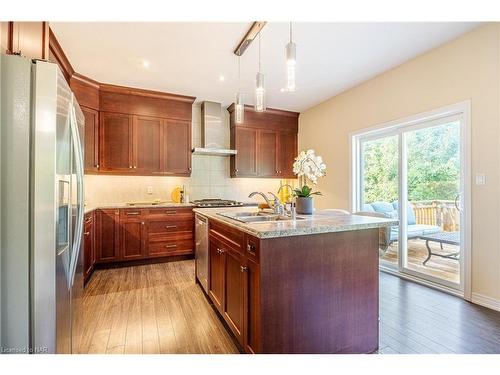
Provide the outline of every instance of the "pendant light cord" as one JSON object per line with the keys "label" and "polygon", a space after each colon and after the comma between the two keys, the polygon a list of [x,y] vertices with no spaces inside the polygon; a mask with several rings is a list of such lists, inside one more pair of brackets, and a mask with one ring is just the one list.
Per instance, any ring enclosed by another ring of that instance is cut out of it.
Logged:
{"label": "pendant light cord", "polygon": [[259,74],[261,71],[261,32],[259,32],[259,38],[258,55],[258,68]]}
{"label": "pendant light cord", "polygon": [[241,56],[242,55],[238,56],[238,91],[241,91]]}

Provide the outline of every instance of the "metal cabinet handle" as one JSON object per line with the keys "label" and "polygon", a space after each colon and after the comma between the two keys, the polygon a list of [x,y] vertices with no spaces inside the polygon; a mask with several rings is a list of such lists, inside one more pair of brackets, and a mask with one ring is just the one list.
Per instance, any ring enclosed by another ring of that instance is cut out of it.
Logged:
{"label": "metal cabinet handle", "polygon": [[129,169],[132,169],[132,166],[129,165]]}
{"label": "metal cabinet handle", "polygon": [[248,267],[246,266],[240,266],[240,271],[242,272],[246,272],[248,269]]}
{"label": "metal cabinet handle", "polygon": [[223,249],[217,248],[217,250],[216,250],[219,255],[224,253],[225,251]]}
{"label": "metal cabinet handle", "polygon": [[172,229],[177,228],[177,225],[167,225],[166,224],[165,229]]}
{"label": "metal cabinet handle", "polygon": [[165,211],[166,214],[172,215],[177,213],[177,211]]}
{"label": "metal cabinet handle", "polygon": [[250,254],[255,254],[256,248],[256,246],[252,244],[247,244],[247,252],[252,253]]}
{"label": "metal cabinet handle", "polygon": [[140,212],[127,212],[124,214],[129,215],[140,215]]}
{"label": "metal cabinet handle", "polygon": [[178,246],[175,244],[167,244],[169,245],[164,245],[165,248],[175,248]]}
{"label": "metal cabinet handle", "polygon": [[142,225],[146,225],[145,224],[144,220],[143,222],[141,222]]}
{"label": "metal cabinet handle", "polygon": [[91,233],[89,232],[84,232],[84,235],[87,236]]}
{"label": "metal cabinet handle", "polygon": [[134,169],[138,168],[136,167],[138,166],[133,166]]}

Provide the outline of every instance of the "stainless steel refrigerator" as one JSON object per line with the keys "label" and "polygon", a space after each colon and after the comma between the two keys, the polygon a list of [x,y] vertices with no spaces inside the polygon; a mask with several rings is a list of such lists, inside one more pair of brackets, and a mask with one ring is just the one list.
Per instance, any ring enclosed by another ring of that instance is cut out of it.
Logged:
{"label": "stainless steel refrigerator", "polygon": [[1,253],[0,261],[1,323],[0,327],[1,349],[3,353],[68,353],[77,352],[82,331],[81,308],[83,294],[82,237],[84,208],[83,151],[84,117],[76,100],[58,66],[48,62],[27,59],[19,56],[0,55],[0,149],[1,201],[0,233]]}

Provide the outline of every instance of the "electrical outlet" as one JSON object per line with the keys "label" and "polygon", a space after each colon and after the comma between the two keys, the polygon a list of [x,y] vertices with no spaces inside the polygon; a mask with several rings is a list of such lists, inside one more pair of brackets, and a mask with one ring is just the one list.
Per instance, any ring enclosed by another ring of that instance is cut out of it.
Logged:
{"label": "electrical outlet", "polygon": [[486,182],[485,175],[484,173],[477,173],[476,176],[476,185],[485,185]]}
{"label": "electrical outlet", "polygon": [[147,189],[147,194],[153,194],[153,188],[152,186],[148,186]]}

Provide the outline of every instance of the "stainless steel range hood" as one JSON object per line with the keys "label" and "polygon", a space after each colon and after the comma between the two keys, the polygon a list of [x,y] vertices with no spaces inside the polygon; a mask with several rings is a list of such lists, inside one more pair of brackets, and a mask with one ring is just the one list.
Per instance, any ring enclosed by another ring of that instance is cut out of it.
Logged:
{"label": "stainless steel range hood", "polygon": [[213,102],[206,101],[201,103],[201,143],[202,147],[192,148],[192,153],[195,155],[207,155],[228,156],[237,154],[237,151],[225,148],[224,142],[225,134],[228,130],[223,123],[221,116],[221,104]]}

